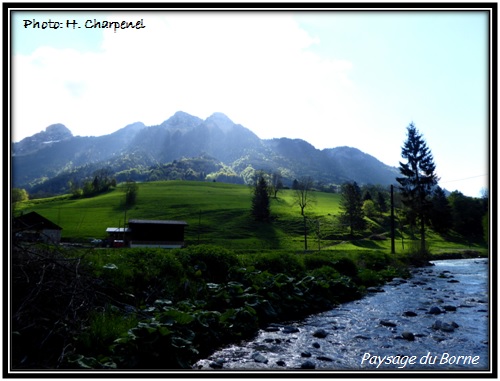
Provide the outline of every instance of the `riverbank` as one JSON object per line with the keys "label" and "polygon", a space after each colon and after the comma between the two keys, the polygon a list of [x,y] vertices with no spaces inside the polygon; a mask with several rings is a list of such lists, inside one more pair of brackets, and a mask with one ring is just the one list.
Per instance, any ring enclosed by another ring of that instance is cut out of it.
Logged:
{"label": "riverbank", "polygon": [[442,252],[438,254],[432,255],[432,260],[442,260],[461,259],[484,258],[488,257],[488,251],[481,252],[476,250],[469,250],[465,249],[465,250],[450,252]]}

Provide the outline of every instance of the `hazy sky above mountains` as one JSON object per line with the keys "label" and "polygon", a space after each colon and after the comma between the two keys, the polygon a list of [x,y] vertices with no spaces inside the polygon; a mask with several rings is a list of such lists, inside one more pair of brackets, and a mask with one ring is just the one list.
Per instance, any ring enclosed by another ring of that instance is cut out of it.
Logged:
{"label": "hazy sky above mountains", "polygon": [[[204,119],[216,112],[223,112],[234,122],[250,129],[261,138],[287,137],[304,139],[319,149],[343,146],[356,147],[389,165],[398,166],[408,124],[413,121],[433,153],[441,186],[449,190],[457,189],[467,195],[478,196],[488,180],[489,15],[485,12],[446,11],[366,12],[317,11],[313,12],[167,12],[137,11],[132,12],[20,11],[11,13],[12,95],[12,137],[15,142],[41,131],[51,124],[62,123],[76,135],[101,135],[110,133],[136,121],[156,126],[180,110]],[[146,28],[121,30],[88,28],[98,21],[141,21]],[[50,20],[61,23],[58,29],[32,27]]]}

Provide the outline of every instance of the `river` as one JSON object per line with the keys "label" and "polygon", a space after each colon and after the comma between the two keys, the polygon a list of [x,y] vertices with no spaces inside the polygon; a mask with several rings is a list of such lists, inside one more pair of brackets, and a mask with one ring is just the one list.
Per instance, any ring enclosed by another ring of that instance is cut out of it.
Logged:
{"label": "river", "polygon": [[260,331],[254,339],[219,350],[208,358],[198,361],[193,368],[203,370],[266,370],[270,371],[307,369],[349,371],[367,371],[394,370],[398,371],[443,370],[488,371],[490,366],[489,263],[486,258],[434,261],[433,266],[415,269],[410,280],[396,279],[359,300],[343,304],[329,311],[311,316],[304,320],[271,325]]}

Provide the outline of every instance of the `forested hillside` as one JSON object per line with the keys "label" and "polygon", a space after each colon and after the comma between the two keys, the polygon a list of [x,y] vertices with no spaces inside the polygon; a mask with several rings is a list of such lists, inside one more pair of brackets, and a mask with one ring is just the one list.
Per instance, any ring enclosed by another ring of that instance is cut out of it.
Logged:
{"label": "forested hillside", "polygon": [[97,137],[73,136],[67,127],[60,125],[50,126],[44,131],[12,145],[12,169],[13,187],[25,189],[33,198],[68,193],[72,185],[81,184],[93,178],[96,171],[105,170],[119,182],[124,181],[188,180],[217,181],[242,184],[251,182],[257,171],[280,174],[284,186],[290,186],[295,179],[306,177],[314,178],[318,188],[326,190],[348,181],[355,181],[361,184],[377,184],[388,185],[394,182],[397,172],[396,168],[385,165],[373,157],[351,147],[340,147],[320,150],[303,140],[285,138],[263,140],[243,126],[234,123],[224,114],[216,113],[204,120],[183,112],[178,112],[158,126],[146,126],[140,122],[131,124],[111,134]]}

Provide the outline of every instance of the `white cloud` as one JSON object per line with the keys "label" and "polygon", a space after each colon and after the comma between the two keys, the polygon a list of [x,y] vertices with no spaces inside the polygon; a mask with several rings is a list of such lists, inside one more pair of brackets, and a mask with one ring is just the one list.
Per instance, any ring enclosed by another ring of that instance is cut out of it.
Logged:
{"label": "white cloud", "polygon": [[13,81],[14,129],[14,140],[33,134],[53,123],[64,123],[76,135],[99,135],[111,132],[135,121],[141,121],[148,125],[160,123],[179,110],[204,118],[217,111],[225,113],[236,122],[250,128],[263,138],[287,136],[307,139],[314,136],[315,127],[322,130],[338,125],[353,114],[351,103],[354,90],[348,76],[351,66],[349,62],[322,58],[306,49],[319,42],[297,26],[291,14],[281,13],[144,13],[120,13],[107,15],[105,19],[128,20],[144,19],[145,29],[105,30],[101,47],[93,52],[79,52],[75,50],[41,47],[29,56],[15,56]]}

